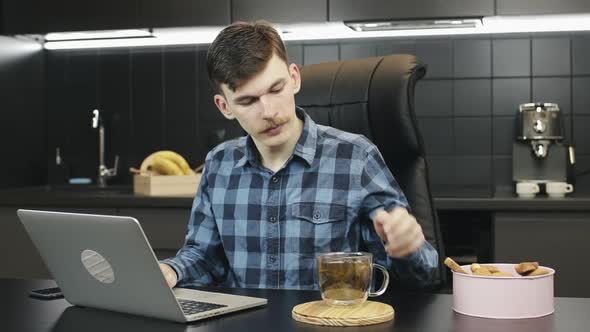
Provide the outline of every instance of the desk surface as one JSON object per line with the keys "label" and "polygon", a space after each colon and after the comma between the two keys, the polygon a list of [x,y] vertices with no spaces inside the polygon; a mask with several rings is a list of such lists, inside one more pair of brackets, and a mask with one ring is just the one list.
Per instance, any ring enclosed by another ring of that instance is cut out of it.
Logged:
{"label": "desk surface", "polygon": [[69,332],[143,331],[147,332],[158,331],[178,332],[193,331],[251,331],[255,329],[259,332],[322,331],[343,331],[347,332],[360,331],[453,331],[510,332],[588,331],[590,324],[590,298],[556,298],[556,312],[551,315],[535,319],[515,320],[496,320],[476,318],[454,313],[452,309],[452,295],[443,294],[399,293],[391,293],[376,299],[390,304],[396,309],[394,321],[366,327],[339,328],[314,326],[294,321],[291,317],[291,310],[293,306],[300,303],[318,299],[319,294],[314,291],[259,290],[247,289],[224,290],[236,294],[258,296],[268,298],[268,305],[264,307],[217,317],[186,325],[129,315],[72,306],[63,299],[46,301],[29,298],[27,294],[32,288],[47,287],[54,285],[53,281],[33,280],[0,279],[0,331],[7,332],[25,331],[30,332],[50,331],[55,332]]}

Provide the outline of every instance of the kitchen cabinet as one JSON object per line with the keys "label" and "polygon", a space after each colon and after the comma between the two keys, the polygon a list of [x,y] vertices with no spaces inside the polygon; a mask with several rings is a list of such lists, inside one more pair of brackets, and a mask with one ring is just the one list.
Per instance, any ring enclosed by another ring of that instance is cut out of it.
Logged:
{"label": "kitchen cabinet", "polygon": [[516,263],[526,261],[538,261],[542,265],[556,269],[554,283],[556,296],[575,297],[590,297],[590,283],[585,281],[590,272],[590,266],[586,262],[586,253],[590,252],[590,242],[587,237],[590,232],[590,213],[556,212],[535,213],[523,212],[509,212],[504,213],[496,213],[493,220],[494,246],[494,262],[501,263]]}
{"label": "kitchen cabinet", "polygon": [[42,33],[64,31],[119,29],[138,27],[138,4],[140,0],[131,0],[121,1],[113,0],[91,1],[63,0],[46,1],[38,0],[4,0],[4,21],[5,34]]}
{"label": "kitchen cabinet", "polygon": [[181,26],[225,25],[230,24],[230,0],[170,0],[166,1],[156,0],[127,0],[123,1],[113,0],[91,1],[63,0],[48,1],[36,0],[4,0],[4,21],[5,32],[11,34],[56,32],[65,31],[100,30]]}
{"label": "kitchen cabinet", "polygon": [[231,24],[230,11],[230,0],[168,0],[164,1],[160,0],[140,0],[139,19],[139,27],[170,27],[193,26],[210,26],[214,25],[221,26]]}
{"label": "kitchen cabinet", "polygon": [[276,0],[272,1],[264,0],[240,0],[232,2],[232,17],[234,21],[240,20],[245,21],[252,21],[262,19],[275,23],[289,23],[312,22],[325,22],[327,19],[327,0],[302,0],[295,2],[288,0]]}
{"label": "kitchen cabinet", "polygon": [[590,13],[590,1],[586,0],[561,0],[557,1],[553,0],[496,0],[496,15],[530,15],[553,14],[582,13]]}
{"label": "kitchen cabinet", "polygon": [[43,14],[47,5],[46,3],[39,0],[2,0],[0,14],[2,34],[8,35],[22,33],[35,33],[45,31],[46,18]]}
{"label": "kitchen cabinet", "polygon": [[47,21],[46,31],[66,31],[120,29],[131,28],[137,27],[137,18],[138,0],[127,0],[123,1],[115,0],[88,1],[70,0],[54,0],[52,1],[43,1],[47,7],[44,15]]}
{"label": "kitchen cabinet", "polygon": [[441,17],[467,17],[488,16],[494,14],[494,0],[417,0],[413,1],[395,0],[367,0],[363,1],[353,0],[329,0],[329,21],[348,21],[371,20]]}

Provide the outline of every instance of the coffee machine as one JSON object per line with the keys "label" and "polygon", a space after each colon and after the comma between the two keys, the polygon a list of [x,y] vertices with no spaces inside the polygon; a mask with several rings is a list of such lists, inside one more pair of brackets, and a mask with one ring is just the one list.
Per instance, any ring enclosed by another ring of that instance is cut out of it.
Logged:
{"label": "coffee machine", "polygon": [[534,194],[544,190],[546,184],[556,182],[563,183],[572,182],[570,177],[575,161],[573,146],[564,144],[564,125],[559,107],[556,103],[527,103],[519,105],[516,139],[513,144],[513,179],[516,183],[518,188],[524,188],[523,183],[537,188],[536,192],[528,192]]}

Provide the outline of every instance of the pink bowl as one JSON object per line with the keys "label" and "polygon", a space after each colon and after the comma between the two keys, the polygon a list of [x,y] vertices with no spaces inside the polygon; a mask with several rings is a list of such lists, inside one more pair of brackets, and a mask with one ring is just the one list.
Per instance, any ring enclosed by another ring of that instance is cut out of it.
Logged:
{"label": "pink bowl", "polygon": [[472,275],[469,264],[461,267],[470,274],[465,274],[453,272],[453,310],[459,313],[472,316],[499,319],[518,319],[540,317],[554,313],[554,278],[555,270],[545,267],[551,272],[545,275],[537,276],[519,276],[514,268],[516,264],[498,264],[493,263],[481,265],[493,265],[502,271],[511,273],[515,277],[499,277]]}

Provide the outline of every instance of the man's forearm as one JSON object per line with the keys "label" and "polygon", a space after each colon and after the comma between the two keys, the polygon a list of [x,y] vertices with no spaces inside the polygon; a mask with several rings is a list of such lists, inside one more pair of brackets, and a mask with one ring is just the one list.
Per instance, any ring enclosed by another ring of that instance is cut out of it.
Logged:
{"label": "man's forearm", "polygon": [[205,262],[204,258],[196,248],[186,244],[175,257],[163,260],[160,262],[170,266],[173,268],[177,275],[178,282],[181,283],[189,279],[193,282],[199,283],[205,285],[214,284],[214,279],[211,274],[210,269]]}
{"label": "man's forearm", "polygon": [[419,287],[425,287],[431,285],[433,280],[432,280],[439,264],[438,255],[437,251],[426,241],[419,250],[403,258],[398,258],[388,257],[388,258],[394,278],[403,284]]}

